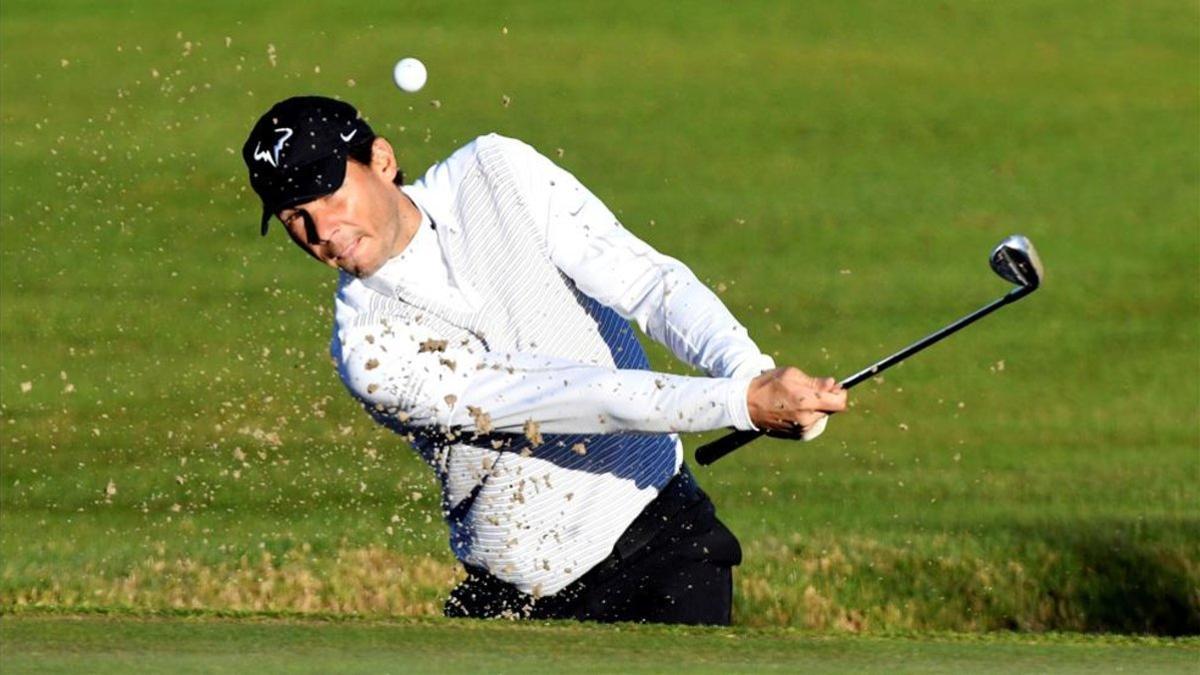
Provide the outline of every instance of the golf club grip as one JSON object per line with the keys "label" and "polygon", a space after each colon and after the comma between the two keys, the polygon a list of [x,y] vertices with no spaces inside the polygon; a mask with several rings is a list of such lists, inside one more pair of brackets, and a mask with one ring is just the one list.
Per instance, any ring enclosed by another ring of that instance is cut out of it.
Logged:
{"label": "golf club grip", "polygon": [[699,465],[709,465],[737,449],[743,445],[750,442],[763,435],[762,431],[739,430],[728,434],[697,449],[695,453],[695,458]]}
{"label": "golf club grip", "polygon": [[[738,430],[730,433],[697,449],[695,454],[695,458],[698,464],[703,465],[711,464],[744,445],[763,435],[764,431],[742,431]],[[857,383],[852,383],[848,385],[844,382],[839,382],[839,386],[848,389]]]}

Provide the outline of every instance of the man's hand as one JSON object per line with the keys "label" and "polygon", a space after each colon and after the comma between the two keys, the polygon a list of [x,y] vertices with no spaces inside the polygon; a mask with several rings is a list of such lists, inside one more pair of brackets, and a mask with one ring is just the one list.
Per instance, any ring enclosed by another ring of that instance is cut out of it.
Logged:
{"label": "man's hand", "polygon": [[751,382],[747,397],[749,414],[754,425],[771,436],[784,438],[809,440],[819,434],[828,413],[845,411],[847,402],[847,392],[839,386],[834,378],[814,378],[793,367],[786,367],[766,371]]}

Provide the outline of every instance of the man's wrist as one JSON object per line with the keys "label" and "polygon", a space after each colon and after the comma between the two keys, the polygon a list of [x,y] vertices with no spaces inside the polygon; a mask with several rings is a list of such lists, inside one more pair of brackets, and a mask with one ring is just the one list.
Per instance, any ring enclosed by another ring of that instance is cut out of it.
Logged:
{"label": "man's wrist", "polygon": [[728,389],[727,410],[735,428],[742,431],[759,431],[758,427],[755,426],[750,415],[748,403],[749,389],[754,377],[733,378]]}

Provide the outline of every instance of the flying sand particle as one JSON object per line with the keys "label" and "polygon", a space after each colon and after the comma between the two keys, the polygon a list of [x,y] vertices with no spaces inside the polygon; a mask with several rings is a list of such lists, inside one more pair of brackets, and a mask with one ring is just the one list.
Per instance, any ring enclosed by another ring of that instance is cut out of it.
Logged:
{"label": "flying sand particle", "polygon": [[489,433],[493,430],[493,426],[490,414],[484,412],[481,408],[474,406],[467,406],[468,412],[474,420],[477,434],[485,434]]}
{"label": "flying sand particle", "polygon": [[418,353],[431,352],[445,352],[448,342],[447,340],[428,339],[420,343],[419,346]]}
{"label": "flying sand particle", "polygon": [[530,419],[524,423],[523,431],[524,435],[530,442],[533,447],[538,447],[544,442],[540,430],[540,425],[536,422]]}

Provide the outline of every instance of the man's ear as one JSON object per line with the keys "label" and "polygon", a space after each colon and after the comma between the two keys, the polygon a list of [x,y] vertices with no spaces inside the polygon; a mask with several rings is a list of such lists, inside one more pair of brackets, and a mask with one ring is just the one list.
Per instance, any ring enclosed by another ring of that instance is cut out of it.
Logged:
{"label": "man's ear", "polygon": [[393,182],[398,170],[394,149],[384,137],[376,137],[373,142],[371,164],[372,170],[379,174],[389,183]]}

